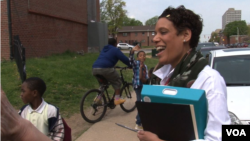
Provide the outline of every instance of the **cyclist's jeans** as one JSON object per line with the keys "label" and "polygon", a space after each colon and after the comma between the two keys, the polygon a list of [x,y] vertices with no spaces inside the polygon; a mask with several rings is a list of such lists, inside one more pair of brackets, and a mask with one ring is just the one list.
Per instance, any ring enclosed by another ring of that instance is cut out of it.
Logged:
{"label": "cyclist's jeans", "polygon": [[[135,92],[136,92],[137,100],[137,101],[141,101],[141,96],[142,86],[137,87],[139,88],[134,88]],[[136,124],[140,125],[141,127],[141,121],[138,113],[137,112],[136,120]]]}
{"label": "cyclist's jeans", "polygon": [[121,78],[117,71],[113,68],[92,68],[92,74],[95,75],[101,75],[109,81],[112,85],[115,90],[120,89],[122,84]]}

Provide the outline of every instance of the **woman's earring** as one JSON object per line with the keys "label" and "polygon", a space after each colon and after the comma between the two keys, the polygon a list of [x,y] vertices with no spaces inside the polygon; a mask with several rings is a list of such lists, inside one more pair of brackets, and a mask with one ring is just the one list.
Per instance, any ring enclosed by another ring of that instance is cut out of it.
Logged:
{"label": "woman's earring", "polygon": [[185,43],[185,38],[184,41]]}

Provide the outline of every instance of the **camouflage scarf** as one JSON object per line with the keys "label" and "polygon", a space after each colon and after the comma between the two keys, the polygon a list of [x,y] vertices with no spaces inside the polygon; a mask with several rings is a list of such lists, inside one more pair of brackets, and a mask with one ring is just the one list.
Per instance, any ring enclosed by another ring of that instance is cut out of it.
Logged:
{"label": "camouflage scarf", "polygon": [[207,61],[202,55],[199,50],[198,52],[197,52],[194,47],[192,50],[185,55],[179,64],[178,63],[171,77],[168,85],[171,86],[184,87],[188,87],[189,89],[194,82],[197,79],[198,75],[208,63]]}

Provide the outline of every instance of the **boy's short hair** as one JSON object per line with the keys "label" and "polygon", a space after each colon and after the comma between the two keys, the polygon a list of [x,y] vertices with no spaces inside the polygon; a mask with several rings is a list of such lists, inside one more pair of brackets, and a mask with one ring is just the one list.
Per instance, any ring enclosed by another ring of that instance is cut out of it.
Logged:
{"label": "boy's short hair", "polygon": [[108,44],[111,45],[116,46],[117,42],[117,40],[113,38],[109,38],[108,40]]}
{"label": "boy's short hair", "polygon": [[145,51],[141,50],[137,52],[137,58],[142,51],[145,55],[146,54]]}
{"label": "boy's short hair", "polygon": [[37,90],[41,97],[42,97],[44,93],[46,90],[46,85],[44,81],[40,78],[36,77],[31,77],[27,79],[22,83],[26,82],[29,89],[32,90]]}

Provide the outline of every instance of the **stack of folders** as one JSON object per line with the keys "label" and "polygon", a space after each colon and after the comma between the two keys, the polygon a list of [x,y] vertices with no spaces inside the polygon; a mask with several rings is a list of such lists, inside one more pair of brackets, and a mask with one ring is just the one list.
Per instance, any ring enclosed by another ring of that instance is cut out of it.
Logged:
{"label": "stack of folders", "polygon": [[204,90],[193,89],[187,88],[166,86],[152,85],[144,85],[142,91],[142,102],[136,102],[137,107],[142,123],[144,131],[150,131],[158,135],[162,139],[172,141],[185,141],[199,139],[204,139],[204,131],[206,127],[207,119],[207,101],[206,96]]}

